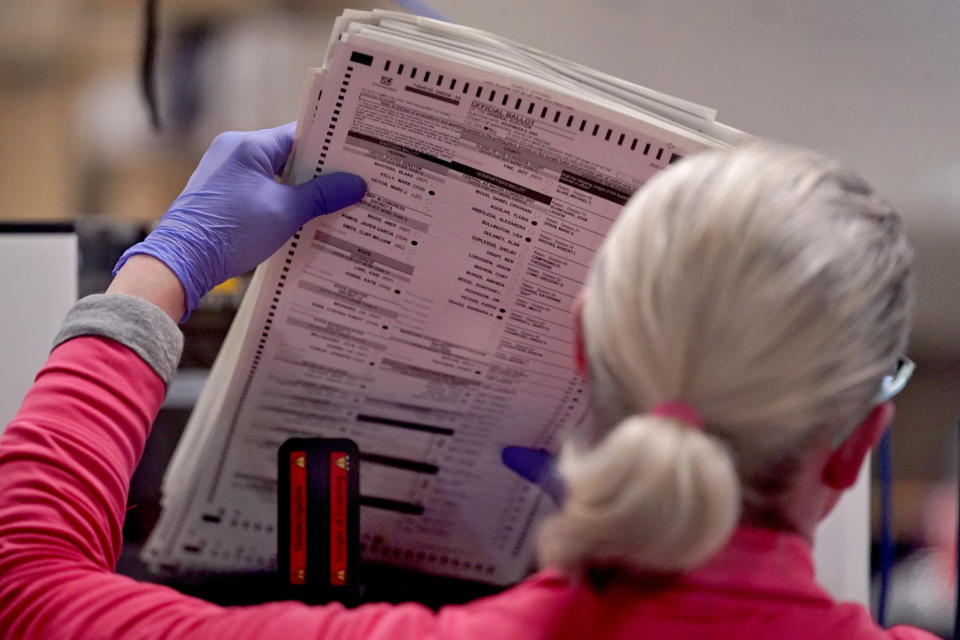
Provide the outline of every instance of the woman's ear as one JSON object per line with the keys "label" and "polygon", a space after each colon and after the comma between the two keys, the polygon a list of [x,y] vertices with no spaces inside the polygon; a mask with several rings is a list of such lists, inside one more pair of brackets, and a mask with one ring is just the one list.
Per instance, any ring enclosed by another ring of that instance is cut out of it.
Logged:
{"label": "woman's ear", "polygon": [[586,379],[587,377],[587,366],[583,328],[582,316],[585,299],[585,291],[581,290],[574,302],[572,310],[574,337],[574,354],[576,367],[579,374]]}
{"label": "woman's ear", "polygon": [[842,490],[848,489],[855,483],[862,465],[868,454],[878,442],[893,419],[895,411],[893,403],[888,401],[876,406],[848,437],[831,453],[824,467],[822,477],[824,484],[833,489]]}

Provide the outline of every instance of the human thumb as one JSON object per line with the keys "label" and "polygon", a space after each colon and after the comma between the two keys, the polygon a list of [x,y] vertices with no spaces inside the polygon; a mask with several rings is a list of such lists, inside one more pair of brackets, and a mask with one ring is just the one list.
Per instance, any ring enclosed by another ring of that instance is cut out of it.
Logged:
{"label": "human thumb", "polygon": [[317,216],[330,213],[359,202],[366,192],[366,184],[362,178],[354,174],[343,172],[336,172],[322,175],[296,186],[288,187],[289,210],[297,216],[300,225]]}

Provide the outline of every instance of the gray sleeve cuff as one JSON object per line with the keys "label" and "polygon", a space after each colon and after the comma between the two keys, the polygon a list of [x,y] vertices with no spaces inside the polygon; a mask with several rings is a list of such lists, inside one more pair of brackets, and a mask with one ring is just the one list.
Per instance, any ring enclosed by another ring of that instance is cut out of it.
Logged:
{"label": "gray sleeve cuff", "polygon": [[53,348],[74,337],[89,335],[107,337],[123,344],[135,352],[169,385],[178,365],[183,347],[183,335],[175,323],[160,308],[141,298],[122,294],[96,294],[85,297],[75,304],[68,313],[61,328],[54,341]]}

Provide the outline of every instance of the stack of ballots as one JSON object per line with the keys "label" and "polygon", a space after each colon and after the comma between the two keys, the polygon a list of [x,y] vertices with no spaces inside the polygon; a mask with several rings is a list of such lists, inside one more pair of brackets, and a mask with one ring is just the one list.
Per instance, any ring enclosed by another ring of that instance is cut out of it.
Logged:
{"label": "stack of ballots", "polygon": [[590,418],[586,390],[573,362],[571,308],[602,239],[631,193],[657,172],[688,153],[740,144],[747,135],[717,122],[713,110],[627,82],[481,31],[400,13],[347,11],[337,20],[323,67],[310,72],[286,180],[300,182],[327,171],[344,170],[364,176],[370,190],[359,205],[308,223],[256,273],[162,484],[163,514],[142,554],[145,562],[157,572],[268,570],[275,566],[277,449],[289,437],[347,437],[361,450],[361,532],[365,559],[435,574],[505,585],[521,578],[530,566],[530,538],[551,502],[500,463],[503,446],[519,445],[556,451],[565,432]]}

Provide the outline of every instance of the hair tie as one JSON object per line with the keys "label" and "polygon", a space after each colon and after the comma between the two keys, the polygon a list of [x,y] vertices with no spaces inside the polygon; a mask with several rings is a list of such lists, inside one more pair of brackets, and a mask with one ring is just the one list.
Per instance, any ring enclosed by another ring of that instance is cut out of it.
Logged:
{"label": "hair tie", "polygon": [[661,402],[654,406],[649,412],[652,415],[671,418],[681,421],[698,430],[702,430],[704,426],[703,420],[697,411],[691,406],[681,402]]}

